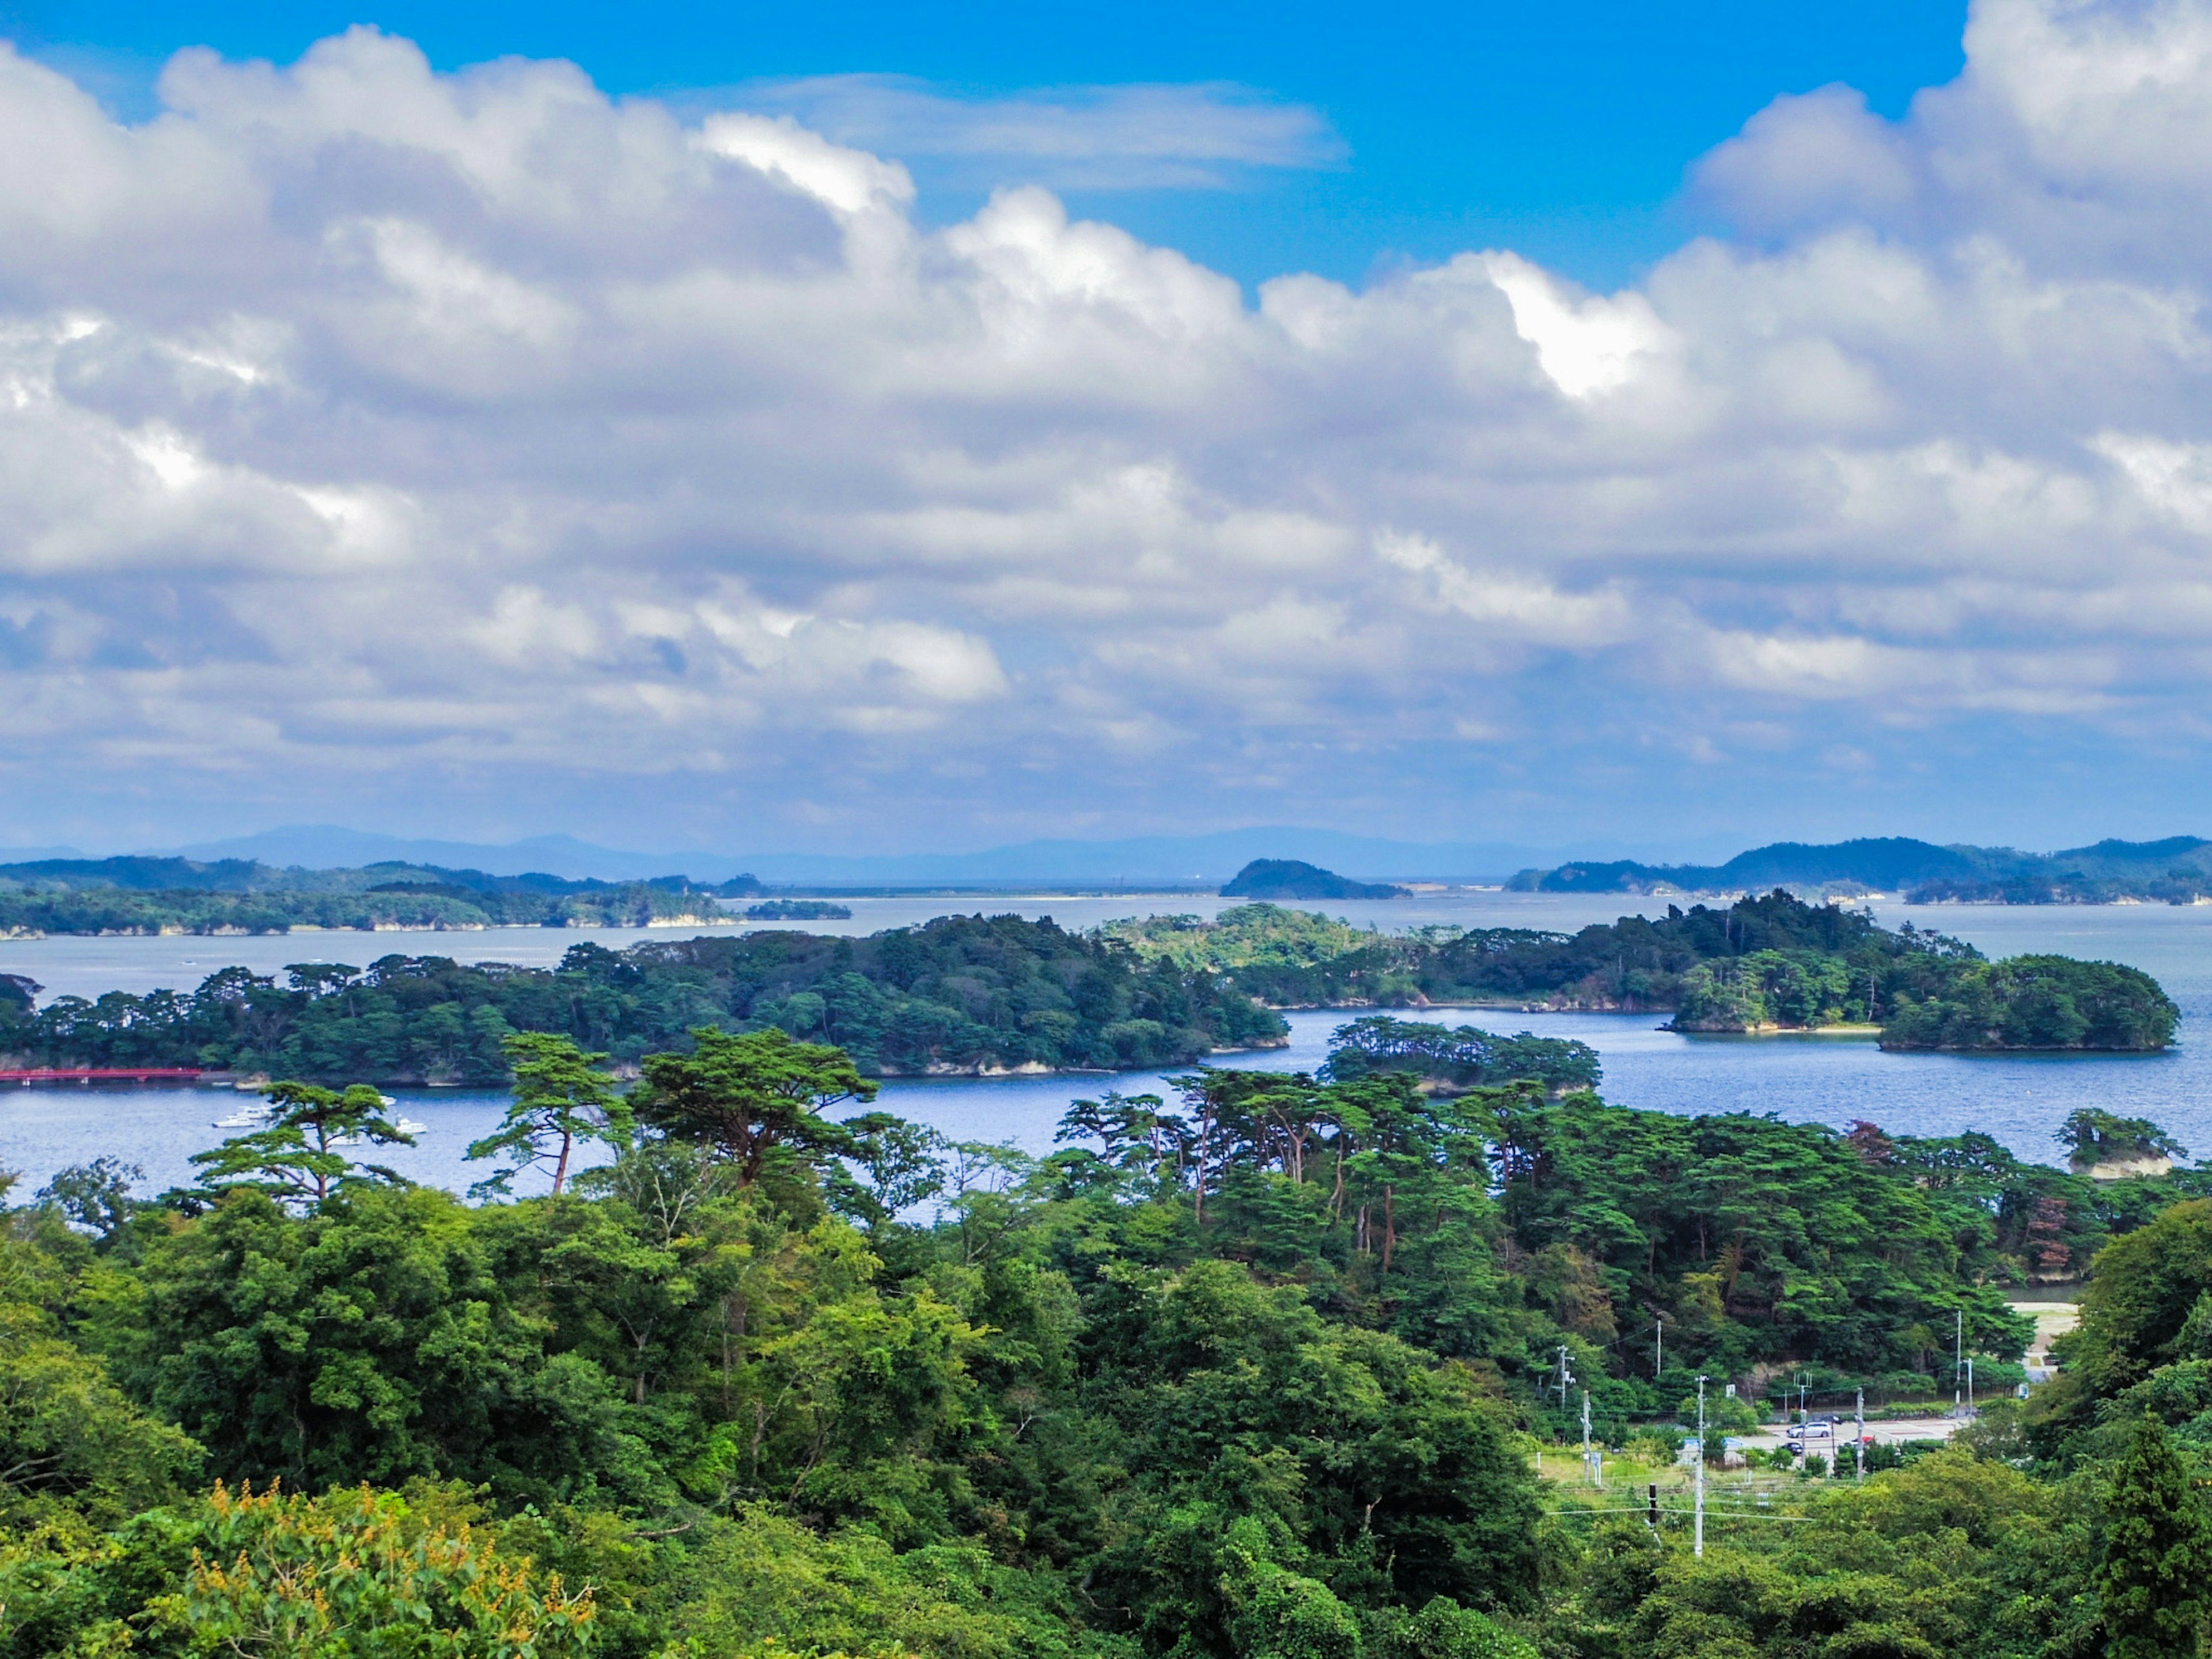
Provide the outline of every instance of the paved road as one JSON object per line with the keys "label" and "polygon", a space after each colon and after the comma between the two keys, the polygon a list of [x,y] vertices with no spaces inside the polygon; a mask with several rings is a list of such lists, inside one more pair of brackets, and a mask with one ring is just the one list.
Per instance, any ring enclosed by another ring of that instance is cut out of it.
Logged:
{"label": "paved road", "polygon": [[[1961,1425],[1960,1420],[1942,1415],[1905,1419],[1867,1421],[1867,1433],[1879,1443],[1887,1443],[1950,1438]],[[1754,1433],[1742,1437],[1747,1449],[1766,1450],[1788,1443],[1784,1425],[1771,1425]],[[1826,1455],[1832,1442],[1816,1439],[1809,1442],[1812,1450]],[[1850,1427],[1847,1420],[1842,1430],[1842,1440],[1848,1449]]]}

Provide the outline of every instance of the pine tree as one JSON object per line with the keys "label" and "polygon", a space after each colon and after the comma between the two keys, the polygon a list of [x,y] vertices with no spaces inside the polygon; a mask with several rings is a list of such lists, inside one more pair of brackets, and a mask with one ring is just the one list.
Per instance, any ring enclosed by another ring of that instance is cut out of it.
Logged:
{"label": "pine tree", "polygon": [[2161,1422],[2146,1413],[2113,1474],[2107,1495],[2106,1540],[2097,1579],[2108,1659],[2185,1659],[2197,1653],[2212,1589],[2212,1526]]}

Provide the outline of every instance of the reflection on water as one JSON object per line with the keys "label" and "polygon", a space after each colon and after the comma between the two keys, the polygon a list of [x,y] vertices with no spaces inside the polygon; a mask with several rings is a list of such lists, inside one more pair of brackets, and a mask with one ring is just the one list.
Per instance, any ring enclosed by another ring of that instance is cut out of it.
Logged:
{"label": "reflection on water", "polygon": [[[1994,957],[2039,950],[2127,963],[2157,975],[2184,1011],[2181,1045],[2166,1055],[2138,1057],[1887,1055],[1866,1039],[1683,1037],[1658,1030],[1658,1017],[1436,1010],[1425,1017],[1583,1040],[1601,1052],[1607,1097],[1626,1106],[1679,1113],[1746,1110],[1840,1127],[1863,1118],[1896,1133],[1935,1136],[1981,1129],[2026,1158],[2057,1161],[2052,1133],[2069,1112],[2083,1104],[2160,1121],[2186,1145],[2212,1157],[2212,1042],[2197,1039],[2212,1028],[2212,907],[1876,907],[1887,926],[1906,919],[1966,938]],[[0,1166],[27,1175],[26,1193],[62,1166],[108,1152],[142,1164],[156,1188],[190,1179],[189,1154],[222,1138],[211,1121],[235,1107],[237,1096],[211,1090],[69,1087],[0,1090]],[[1164,1089],[1162,1073],[887,1083],[880,1104],[961,1139],[1010,1140],[1035,1153],[1051,1150],[1054,1127],[1071,1100],[1114,1087],[1129,1093]],[[280,946],[270,965],[319,956],[355,962],[363,953],[301,949],[362,938],[325,933],[278,940],[57,939],[0,945],[0,971],[30,972],[52,986],[52,970],[20,965],[23,949],[98,945],[101,988],[195,981],[163,975],[181,957],[259,963],[240,947]],[[485,1171],[461,1157],[468,1141],[489,1132],[505,1098],[477,1091],[401,1091],[402,1110],[429,1125],[417,1149],[392,1149],[383,1159],[411,1178],[460,1189]],[[1399,925],[1443,919],[1467,924],[1574,927],[1646,902],[1474,894],[1391,904],[1317,906],[1364,922],[1375,912]],[[505,929],[546,954],[532,959],[494,933],[425,935],[443,955],[550,962],[580,936],[612,943],[619,930]],[[1338,1011],[1291,1013],[1291,1046],[1221,1061],[1275,1070],[1312,1069],[1324,1057],[1328,1031],[1351,1016]],[[1089,925],[1066,900],[1018,906]],[[1209,909],[1219,902],[1175,896],[1173,908]],[[1127,901],[1086,901],[1115,915],[1129,913]],[[856,914],[856,929],[902,924]],[[381,933],[375,953],[412,947]],[[915,901],[854,901],[884,908]]]}

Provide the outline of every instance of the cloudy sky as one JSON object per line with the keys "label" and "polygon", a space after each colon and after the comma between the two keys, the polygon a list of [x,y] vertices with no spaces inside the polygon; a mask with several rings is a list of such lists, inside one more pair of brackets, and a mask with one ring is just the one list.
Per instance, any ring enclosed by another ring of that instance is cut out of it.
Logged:
{"label": "cloudy sky", "polygon": [[2212,833],[2203,775],[2212,744],[2212,3],[1983,0],[1920,92],[1833,83],[1685,90],[1716,140],[1585,193],[1538,144],[1557,212],[1464,178],[1440,225],[1539,229],[1437,244],[1412,222],[1438,177],[1367,179],[1362,123],[1217,51],[1208,74],[1051,80],[985,85],[876,55],[611,94],[576,63],[525,55],[467,65],[365,27],[261,61],[225,40],[169,54],[27,30],[0,74],[0,838],[112,849],[308,821],[490,840],[560,830],[628,845],[899,852],[1276,821],[1420,839],[1676,842],[1895,832],[2048,846],[2104,834]]}

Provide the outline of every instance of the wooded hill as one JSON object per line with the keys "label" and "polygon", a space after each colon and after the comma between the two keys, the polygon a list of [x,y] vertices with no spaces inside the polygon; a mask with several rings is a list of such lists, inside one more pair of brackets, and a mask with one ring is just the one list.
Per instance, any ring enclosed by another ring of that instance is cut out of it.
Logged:
{"label": "wooded hill", "polygon": [[2153,978],[2129,967],[2040,956],[1992,963],[1964,943],[1911,927],[1884,930],[1866,913],[1776,892],[1720,908],[1670,907],[1662,918],[1631,916],[1569,934],[1530,929],[1421,927],[1398,935],[1359,929],[1317,914],[1254,904],[1225,910],[1212,921],[1182,915],[1109,925],[1103,932],[1142,954],[1215,974],[1272,1006],[1515,1003],[1566,1009],[1675,1011],[1677,1029],[1722,1033],[1856,1023],[1879,1025],[1891,1048],[2156,1049],[2170,1042],[2179,1013]]}
{"label": "wooded hill", "polygon": [[476,870],[392,863],[341,869],[276,868],[243,859],[200,862],[179,858],[121,857],[98,860],[57,860],[0,865],[0,937],[45,934],[267,933],[303,929],[444,928],[509,925],[561,927],[705,924],[725,919],[715,897],[744,896],[762,890],[749,876],[708,889],[678,877],[627,884],[543,875],[496,876]]}
{"label": "wooded hill", "polygon": [[1218,1050],[1280,1044],[1287,1030],[1280,1017],[1206,973],[1145,960],[1115,943],[1012,917],[951,917],[857,940],[778,930],[648,942],[620,952],[579,944],[551,970],[393,955],[368,966],[301,963],[279,980],[231,967],[209,976],[195,991],[55,998],[41,1008],[0,980],[0,1050],[41,1066],[194,1066],[321,1079],[497,1084],[507,1077],[501,1041],[517,1030],[558,1032],[629,1063],[648,1051],[689,1045],[691,1028],[773,1025],[798,1036],[842,1042],[871,1074],[986,1073],[1018,1070],[1114,1070],[1185,1064]]}

